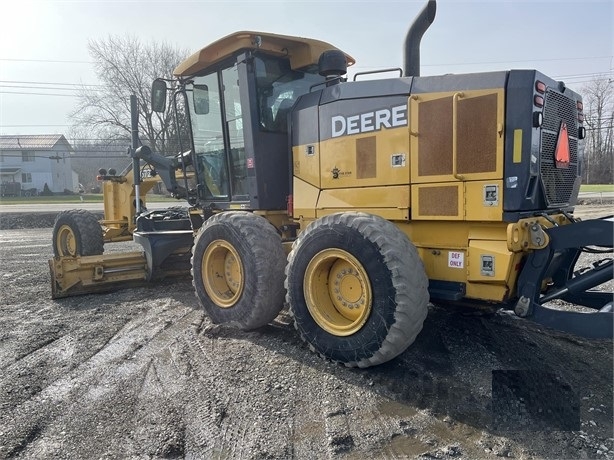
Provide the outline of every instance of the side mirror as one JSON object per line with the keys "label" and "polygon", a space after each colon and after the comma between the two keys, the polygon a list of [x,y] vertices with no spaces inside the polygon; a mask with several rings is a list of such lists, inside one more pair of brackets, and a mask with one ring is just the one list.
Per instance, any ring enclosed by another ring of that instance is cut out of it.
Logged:
{"label": "side mirror", "polygon": [[208,85],[194,85],[193,90],[193,100],[194,110],[196,114],[208,114],[210,110],[209,104]]}
{"label": "side mirror", "polygon": [[164,112],[166,109],[167,89],[165,80],[160,79],[155,79],[152,85],[151,96],[151,100],[152,110],[155,112]]}

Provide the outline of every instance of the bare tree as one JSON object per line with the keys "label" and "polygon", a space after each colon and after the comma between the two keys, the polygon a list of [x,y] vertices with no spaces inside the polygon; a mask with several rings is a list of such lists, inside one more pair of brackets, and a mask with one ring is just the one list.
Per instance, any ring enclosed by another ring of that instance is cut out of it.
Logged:
{"label": "bare tree", "polygon": [[88,50],[94,61],[96,74],[103,86],[99,87],[84,86],[80,89],[78,105],[71,115],[75,125],[88,128],[96,137],[115,139],[123,139],[130,135],[130,95],[135,94],[138,102],[139,118],[139,131],[141,139],[159,153],[177,153],[170,151],[168,143],[177,135],[172,112],[169,107],[164,114],[152,112],[150,100],[151,84],[156,77],[170,78],[175,67],[189,53],[164,43],[154,43],[144,44],[134,37],[110,36],[106,39],[89,41]]}
{"label": "bare tree", "polygon": [[614,81],[607,78],[598,78],[587,84],[582,91],[587,135],[585,141],[585,149],[583,161],[583,183],[613,183],[614,175],[613,165],[614,153]]}

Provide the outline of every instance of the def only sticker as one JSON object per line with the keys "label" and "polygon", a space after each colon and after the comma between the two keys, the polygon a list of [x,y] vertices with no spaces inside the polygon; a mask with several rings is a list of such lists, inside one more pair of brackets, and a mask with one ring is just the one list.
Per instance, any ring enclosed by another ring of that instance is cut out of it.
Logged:
{"label": "def only sticker", "polygon": [[448,267],[453,268],[463,268],[464,266],[464,252],[451,251],[449,252],[448,253]]}

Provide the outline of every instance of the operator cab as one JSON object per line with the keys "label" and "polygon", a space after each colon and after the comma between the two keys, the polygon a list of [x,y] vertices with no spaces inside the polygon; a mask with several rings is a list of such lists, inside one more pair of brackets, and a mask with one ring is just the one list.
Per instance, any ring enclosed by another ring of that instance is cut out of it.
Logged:
{"label": "operator cab", "polygon": [[[191,134],[192,163],[197,182],[197,198],[204,209],[231,209],[276,210],[286,209],[290,186],[288,115],[298,97],[310,92],[313,87],[326,83],[326,76],[319,74],[318,61],[322,53],[335,48],[331,45],[320,41],[279,35],[250,32],[238,32],[215,42],[189,57],[174,70],[179,82],[178,95],[182,95],[189,110],[187,116]],[[355,61],[349,56],[344,55],[349,65]]]}

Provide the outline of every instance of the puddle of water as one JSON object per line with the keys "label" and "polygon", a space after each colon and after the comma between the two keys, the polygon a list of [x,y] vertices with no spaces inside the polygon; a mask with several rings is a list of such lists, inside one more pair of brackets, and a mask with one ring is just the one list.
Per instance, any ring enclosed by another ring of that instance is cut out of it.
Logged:
{"label": "puddle of water", "polygon": [[397,401],[391,400],[387,400],[378,405],[378,411],[383,415],[385,415],[402,418],[409,418],[414,416],[419,412],[416,408]]}
{"label": "puddle of water", "polygon": [[[411,430],[403,434],[394,435],[390,441],[384,448],[385,456],[409,458],[414,458],[433,450],[433,446],[420,441],[420,434],[429,433],[430,437],[437,439],[443,445],[454,443],[459,443],[465,446],[473,446],[482,438],[482,431],[469,425],[455,421],[446,423],[437,418],[430,419],[429,421],[425,427],[417,431]],[[378,409],[380,414],[411,422],[407,425],[412,426],[411,419],[419,414],[418,408],[393,400],[386,400],[379,404]]]}
{"label": "puddle of water", "polygon": [[[395,435],[391,438],[390,442],[383,448],[384,457],[401,457],[414,458],[430,450],[430,446],[423,442],[413,435],[408,433]],[[388,400],[381,402],[378,406],[378,410],[381,415],[397,418],[403,420],[407,420],[412,418],[418,414],[418,409],[412,406],[393,400]]]}
{"label": "puddle of water", "polygon": [[396,458],[398,457],[409,458],[415,458],[427,452],[433,448],[414,437],[404,435],[400,435],[393,438],[390,443],[384,448],[384,456]]}
{"label": "puddle of water", "polygon": [[482,432],[474,427],[461,423],[457,423],[450,425],[440,421],[436,421],[428,427],[428,430],[444,442],[446,443],[462,441],[466,444],[473,444],[479,440],[482,436]]}

